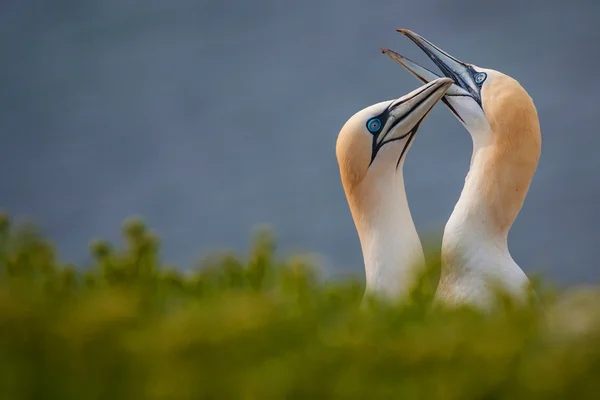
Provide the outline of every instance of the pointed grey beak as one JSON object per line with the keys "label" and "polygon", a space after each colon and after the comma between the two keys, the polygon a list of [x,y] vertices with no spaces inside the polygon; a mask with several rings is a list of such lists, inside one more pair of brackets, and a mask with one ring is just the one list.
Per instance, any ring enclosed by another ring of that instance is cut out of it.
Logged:
{"label": "pointed grey beak", "polygon": [[[402,66],[416,78],[424,84],[425,84],[441,77],[440,76],[415,62],[389,49],[382,48],[381,51]],[[446,95],[454,95],[458,96],[471,95],[459,86],[453,84],[446,93]],[[454,78],[452,83],[455,83]]]}
{"label": "pointed grey beak", "polygon": [[434,79],[409,93],[393,101],[391,101],[383,113],[372,119],[378,119],[380,128],[376,132],[370,131],[373,136],[373,145],[371,161],[372,164],[380,149],[388,143],[406,138],[407,140],[398,160],[397,165],[398,166],[408,146],[417,132],[421,124],[433,108],[444,95],[448,89],[452,84],[452,80],[444,77]]}
{"label": "pointed grey beak", "polygon": [[[454,83],[448,91],[445,97],[461,96],[467,96],[473,98],[481,107],[481,102],[480,87],[475,80],[477,73],[470,64],[458,60],[423,37],[409,30],[403,29],[397,30],[407,37],[423,50],[428,57],[437,65],[445,77],[452,79]],[[423,83],[439,78],[439,75],[433,72],[413,61],[389,49],[381,49],[383,53],[387,55],[403,67]],[[442,101],[459,119],[460,117],[445,98]]]}

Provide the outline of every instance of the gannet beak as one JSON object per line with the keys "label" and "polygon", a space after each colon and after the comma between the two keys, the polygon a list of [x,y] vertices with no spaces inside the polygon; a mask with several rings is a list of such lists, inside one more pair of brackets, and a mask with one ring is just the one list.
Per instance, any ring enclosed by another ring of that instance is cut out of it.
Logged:
{"label": "gannet beak", "polygon": [[400,118],[408,118],[417,121],[422,120],[439,100],[444,96],[448,89],[453,83],[452,79],[444,77],[436,77],[422,86],[403,96],[392,102],[387,108],[398,123]]}
{"label": "gannet beak", "polygon": [[[439,75],[413,61],[399,54],[392,50],[381,47],[381,51],[393,60],[402,66],[416,78],[424,84],[441,77]],[[446,96],[454,95],[458,96],[471,95],[455,83],[446,91]]]}
{"label": "gannet beak", "polygon": [[406,29],[398,29],[397,31],[401,33],[407,37],[423,50],[430,59],[435,63],[445,76],[454,80],[455,84],[459,86],[480,103],[479,89],[473,79],[472,69],[469,64],[461,61],[450,55],[418,34]]}
{"label": "gannet beak", "polygon": [[[472,65],[461,61],[450,55],[418,34],[406,29],[398,29],[397,31],[408,37],[412,41],[420,47],[427,55],[440,69],[445,76],[453,80],[454,84],[448,91],[442,101],[463,124],[467,122],[457,111],[456,107],[461,102],[464,109],[464,99],[469,98],[475,101],[481,111],[482,107],[481,94],[480,84],[474,81],[477,74]],[[382,49],[382,52],[387,55],[402,66],[418,79],[422,82],[426,82],[439,76],[424,67],[411,60],[389,49]],[[457,101],[448,101],[453,99]]]}
{"label": "gannet beak", "polygon": [[374,133],[373,148],[371,163],[373,162],[379,150],[387,143],[402,139],[407,138],[407,142],[397,163],[399,163],[407,147],[418,130],[420,125],[432,109],[444,95],[453,82],[450,78],[441,77],[433,80],[405,95],[395,100],[391,101],[382,115],[388,115],[385,124],[380,132]]}

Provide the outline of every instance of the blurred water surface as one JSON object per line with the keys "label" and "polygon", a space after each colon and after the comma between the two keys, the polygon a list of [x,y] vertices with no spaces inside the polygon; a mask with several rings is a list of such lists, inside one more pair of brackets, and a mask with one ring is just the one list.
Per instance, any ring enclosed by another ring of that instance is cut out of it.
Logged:
{"label": "blurred water surface", "polygon": [[[566,284],[600,279],[600,258],[599,157],[597,81],[600,3],[589,1],[454,1],[346,0],[290,2],[273,1],[109,0],[3,1],[0,10],[0,205],[15,214],[32,216],[59,246],[63,258],[75,261],[85,260],[88,241],[97,236],[116,239],[121,221],[131,215],[141,215],[163,236],[165,259],[187,266],[192,265],[204,251],[225,246],[244,250],[256,223],[268,223],[278,231],[284,251],[310,250],[321,254],[331,272],[363,274],[359,243],[340,184],[334,150],[338,130],[350,115],[369,104],[400,96],[418,86],[418,82],[377,50],[384,45],[428,65],[432,65],[409,40],[394,32],[397,27],[411,28],[461,59],[510,74],[526,86],[537,106],[543,130],[543,155],[527,199],[509,238],[513,256],[526,272],[540,271]],[[469,163],[471,146],[468,134],[445,108],[437,107],[423,125],[405,165],[407,191],[415,223],[422,235],[439,235],[459,195]]]}

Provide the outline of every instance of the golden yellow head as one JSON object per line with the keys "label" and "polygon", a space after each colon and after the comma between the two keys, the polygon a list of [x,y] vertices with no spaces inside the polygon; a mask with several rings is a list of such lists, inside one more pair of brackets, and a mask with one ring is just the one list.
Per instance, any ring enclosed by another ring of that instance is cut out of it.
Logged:
{"label": "golden yellow head", "polygon": [[[460,61],[416,33],[403,29],[399,31],[420,47],[439,68],[444,76],[451,78],[454,82],[442,100],[447,107],[470,133],[474,144],[474,150],[470,175],[475,168],[480,172],[482,195],[492,207],[493,213],[501,230],[507,231],[521,207],[538,164],[541,151],[541,135],[538,116],[534,103],[524,88],[514,79],[500,72]],[[416,63],[390,50],[385,49],[382,51],[422,82],[428,82],[440,76]]]}
{"label": "golden yellow head", "polygon": [[447,78],[438,78],[397,99],[381,102],[370,106],[354,114],[344,125],[339,133],[336,145],[336,153],[343,185],[347,192],[358,186],[369,175],[378,175],[385,171],[395,171],[401,167],[414,137],[418,130],[420,125],[434,106],[442,97],[453,81]]}
{"label": "golden yellow head", "polygon": [[447,78],[439,78],[398,99],[386,101],[372,105],[354,114],[344,125],[340,131],[336,145],[336,153],[342,182],[348,203],[359,237],[365,265],[367,292],[396,296],[405,294],[412,285],[415,270],[424,264],[422,246],[410,214],[402,174],[403,163],[420,125],[453,82]]}

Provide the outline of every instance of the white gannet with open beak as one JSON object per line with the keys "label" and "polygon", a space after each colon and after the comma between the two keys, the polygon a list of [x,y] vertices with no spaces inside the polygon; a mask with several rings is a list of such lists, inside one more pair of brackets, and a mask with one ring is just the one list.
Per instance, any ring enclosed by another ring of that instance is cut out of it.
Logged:
{"label": "white gannet with open beak", "polygon": [[452,83],[450,78],[438,78],[398,99],[381,102],[363,109],[351,117],[341,129],[336,144],[336,153],[343,187],[359,237],[366,270],[366,293],[396,300],[407,294],[415,281],[417,271],[425,262],[422,246],[411,216],[405,190],[403,175],[404,160],[420,125],[437,102],[441,99]]}
{"label": "white gannet with open beak", "polygon": [[[442,244],[442,271],[435,299],[450,305],[467,304],[486,309],[492,306],[491,285],[499,285],[501,289],[518,300],[525,300],[530,281],[510,255],[507,242],[508,233],[523,204],[539,160],[541,149],[541,137],[539,120],[533,101],[523,87],[514,79],[500,72],[459,61],[414,32],[403,30],[398,30],[420,47],[445,75],[455,82],[446,93],[443,102],[470,133],[473,143],[473,151],[470,166],[461,195],[445,227]],[[439,78],[437,74],[390,50],[381,49],[423,83]]]}

